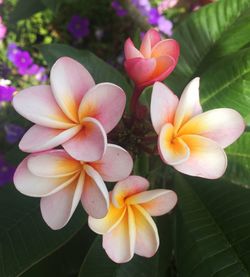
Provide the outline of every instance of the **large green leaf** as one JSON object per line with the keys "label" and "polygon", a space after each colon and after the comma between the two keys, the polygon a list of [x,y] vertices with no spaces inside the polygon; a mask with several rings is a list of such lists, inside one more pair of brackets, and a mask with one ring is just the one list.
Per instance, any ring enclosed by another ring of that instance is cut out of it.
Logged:
{"label": "large green leaf", "polygon": [[69,46],[61,44],[51,44],[49,45],[42,45],[38,47],[44,56],[50,67],[51,67],[58,58],[62,56],[67,56],[71,57],[75,59],[85,66],[91,74],[96,82],[96,83],[105,82],[111,82],[116,84],[122,87],[129,97],[131,93],[131,88],[124,77],[116,69],[99,58],[92,53],[86,50],[79,50]]}
{"label": "large green leaf", "polygon": [[53,252],[69,240],[86,222],[86,217],[81,208],[78,209],[73,216],[69,224],[60,231],[52,231],[42,219],[42,218],[39,206],[39,200],[34,198],[24,196],[15,189],[13,185],[7,185],[4,187],[0,188],[0,257],[1,261],[0,266],[0,276],[7,277],[13,277],[18,275],[23,272],[36,263]]}
{"label": "large green leaf", "polygon": [[227,148],[226,151],[228,158],[228,167],[225,174],[223,178],[237,184],[250,187],[249,177],[250,167],[250,133],[246,132],[237,142]]}
{"label": "large green leaf", "polygon": [[213,4],[208,5],[198,11],[193,13],[177,27],[174,34],[174,38],[180,43],[181,49],[181,54],[179,62],[174,72],[167,80],[168,85],[175,91],[180,93],[189,80],[196,76],[198,76],[205,71],[210,66],[217,62],[217,60],[226,55],[236,52],[240,49],[245,47],[250,41],[250,23],[249,19],[250,7],[250,0],[220,0]]}
{"label": "large green leaf", "polygon": [[206,110],[222,107],[232,108],[238,111],[245,119],[250,113],[250,48],[240,51],[240,52],[226,57],[222,59],[216,64],[210,67],[201,77],[201,83],[200,94],[202,107]]}
{"label": "large green leaf", "polygon": [[188,178],[178,177],[176,181],[176,188],[179,198],[177,221],[176,250],[177,268],[180,277],[212,277],[238,276],[242,277],[250,275],[250,265],[249,261],[250,257],[250,200],[250,191],[240,186],[235,186],[228,182],[204,180],[196,178]]}
{"label": "large green leaf", "polygon": [[37,12],[44,10],[47,7],[39,0],[18,0],[17,4],[14,9],[10,14],[10,21],[11,23],[15,23],[19,20],[28,18]]}
{"label": "large green leaf", "polygon": [[150,259],[142,257],[135,255],[133,259],[129,262],[124,264],[117,264],[111,261],[106,254],[102,248],[101,242],[101,238],[102,237],[98,236],[91,247],[83,263],[80,270],[79,277],[91,276],[92,277],[128,277],[126,276],[135,277],[167,277],[167,273],[170,265],[172,253],[172,218],[168,215],[158,218],[157,217],[157,222],[161,244],[159,249],[156,255]]}

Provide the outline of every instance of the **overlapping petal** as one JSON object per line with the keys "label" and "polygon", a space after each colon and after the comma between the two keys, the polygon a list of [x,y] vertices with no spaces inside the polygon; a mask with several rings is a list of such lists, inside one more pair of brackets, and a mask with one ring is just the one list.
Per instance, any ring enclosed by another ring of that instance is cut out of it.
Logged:
{"label": "overlapping petal", "polygon": [[125,58],[128,59],[139,58],[143,58],[143,56],[141,52],[135,47],[133,42],[132,42],[130,38],[128,38],[125,42],[124,46],[124,50]]}
{"label": "overlapping petal", "polygon": [[189,120],[179,131],[179,135],[188,134],[195,134],[203,136],[217,142],[220,146],[224,148],[231,144],[244,132],[245,126],[244,120],[238,112],[234,110],[225,108],[221,108],[219,109],[215,109],[205,112],[194,117]]}
{"label": "overlapping petal", "polygon": [[65,226],[70,219],[76,208],[80,200],[82,192],[84,175],[82,173],[79,178],[63,189],[49,196],[42,198],[40,205],[41,211],[43,218],[48,225],[51,229],[56,230],[60,229]]}
{"label": "overlapping petal", "polygon": [[31,154],[21,162],[16,171],[14,177],[14,183],[17,190],[26,195],[36,197],[42,197],[50,195],[64,188],[70,184],[70,183],[74,182],[78,179],[79,175],[77,173],[69,176],[57,177],[59,178],[40,177],[35,175],[29,170],[28,166],[28,162],[30,158],[36,157],[36,154]]}
{"label": "overlapping petal", "polygon": [[69,129],[63,130],[65,129],[55,129],[44,127],[38,125],[34,125],[27,131],[21,140],[19,144],[19,147],[22,151],[30,153],[34,152],[38,152],[48,150],[58,146],[69,140],[73,137],[81,130],[81,126],[77,125],[76,126]]}
{"label": "overlapping petal", "polygon": [[134,195],[130,196],[126,201],[127,204],[132,205],[136,204],[136,205],[140,204],[140,206],[144,208],[150,215],[155,216],[163,215],[173,209],[177,202],[177,196],[175,192],[171,190],[161,189],[153,189],[155,190],[148,191],[144,191]]}
{"label": "overlapping petal", "polygon": [[102,156],[105,151],[107,144],[107,137],[105,131],[99,121],[93,118],[88,117],[84,119],[81,126],[81,131],[79,132],[72,138],[63,143],[62,144],[63,148],[74,158],[77,160],[87,161],[89,162],[99,160]]}
{"label": "overlapping petal", "polygon": [[97,161],[92,163],[91,166],[96,169],[103,179],[104,181],[113,182],[118,181],[124,179],[129,176],[132,170],[133,165],[133,161],[129,153],[121,147],[113,144],[108,144],[107,148],[102,158],[101,159]]}
{"label": "overlapping petal", "polygon": [[17,112],[27,119],[33,122],[42,126],[61,129],[66,129],[74,126],[74,122],[71,121],[63,112],[57,104],[53,96],[52,90],[51,90],[50,86],[44,85],[35,86],[27,88],[20,92],[16,94],[13,100],[13,106]]}
{"label": "overlapping petal", "polygon": [[149,186],[149,182],[144,178],[139,176],[130,176],[127,178],[117,183],[112,192],[112,201],[113,205],[117,208],[121,208],[125,203],[125,199],[131,195],[132,195],[139,192],[147,190]]}
{"label": "overlapping petal", "polygon": [[190,150],[187,144],[182,139],[178,137],[174,137],[174,127],[171,123],[166,123],[161,129],[158,140],[158,147],[159,153],[162,159],[167,163],[172,165],[179,164],[185,161],[189,158],[190,154]]}
{"label": "overlapping petal", "polygon": [[120,120],[124,111],[126,101],[126,97],[124,91],[118,86],[114,84],[110,83],[100,83],[88,91],[82,100],[79,110],[79,117],[81,122],[85,117],[89,117],[97,119],[101,124],[107,133],[111,131],[117,124]]}
{"label": "overlapping petal", "polygon": [[78,109],[82,99],[86,92],[96,84],[90,74],[81,64],[74,60],[68,57],[60,57],[53,66],[51,70],[50,78],[52,90],[55,98],[58,104],[67,116],[74,122],[78,122]]}
{"label": "overlapping petal", "polygon": [[199,98],[199,78],[197,77],[192,80],[185,88],[181,96],[176,112],[174,122],[174,124],[176,132],[178,131],[180,127],[184,124],[191,118],[196,115],[201,113],[202,111]]}
{"label": "overlapping petal", "polygon": [[148,257],[152,257],[156,252],[159,246],[159,239],[157,227],[155,223],[149,214],[139,205],[134,205],[132,209],[134,214],[136,230],[135,251],[135,253],[141,256]]}
{"label": "overlapping petal", "polygon": [[134,255],[135,239],[136,232],[135,221],[133,213],[129,207],[119,224],[109,232],[103,235],[103,247],[108,255],[114,262],[119,263],[123,263],[127,262],[132,259],[133,255]]}
{"label": "overlapping petal", "polygon": [[169,56],[173,58],[176,66],[180,52],[179,44],[173,39],[167,39],[165,40],[160,41],[153,47],[151,56],[154,57]]}
{"label": "overlapping petal", "polygon": [[221,177],[224,173],[226,169],[227,165],[227,157],[223,149],[215,142],[211,140],[201,136],[195,135],[183,135],[181,137],[188,146],[190,150],[190,154],[189,158],[184,162],[173,166],[178,170],[183,173],[193,176],[197,176],[210,179],[215,179]]}
{"label": "overlapping petal", "polygon": [[109,206],[109,195],[106,186],[98,172],[90,166],[88,165],[84,165],[84,169],[86,173],[85,179],[82,196],[81,197],[82,204],[87,213],[91,216],[95,218],[102,218],[107,214]]}
{"label": "overlapping petal", "polygon": [[153,126],[157,134],[159,134],[161,129],[165,123],[173,123],[176,109],[179,101],[177,96],[166,86],[162,83],[158,82],[156,82],[153,87],[150,110],[151,114],[151,118]]}
{"label": "overlapping petal", "polygon": [[29,169],[34,175],[47,178],[53,178],[64,177],[75,174],[76,173],[81,171],[82,169],[80,162],[75,160],[70,156],[63,150],[52,150],[50,151],[44,152],[38,155],[31,156],[28,160],[28,167]]}

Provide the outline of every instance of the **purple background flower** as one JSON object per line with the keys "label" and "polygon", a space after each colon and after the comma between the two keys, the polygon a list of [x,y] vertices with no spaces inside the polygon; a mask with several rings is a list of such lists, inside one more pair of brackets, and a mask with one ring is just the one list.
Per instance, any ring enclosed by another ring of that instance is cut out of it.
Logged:
{"label": "purple background flower", "polygon": [[122,17],[128,14],[127,13],[127,12],[123,7],[119,1],[120,0],[115,0],[113,1],[112,1],[111,5],[112,7],[115,11],[117,16]]}
{"label": "purple background flower", "polygon": [[12,101],[13,95],[13,94],[16,90],[16,88],[12,86],[8,86],[0,85],[0,102],[6,101],[8,102]]}
{"label": "purple background flower", "polygon": [[20,126],[15,124],[9,123],[4,125],[4,129],[6,134],[6,141],[11,144],[13,144],[19,141],[23,135],[25,131],[23,127]]}
{"label": "purple background flower", "polygon": [[2,154],[0,154],[0,186],[2,186],[10,182],[12,182],[13,177],[15,170],[16,169],[12,166],[8,165],[4,158]]}
{"label": "purple background flower", "polygon": [[68,24],[67,28],[68,30],[74,38],[79,39],[83,38],[87,36],[88,36],[89,32],[89,20],[86,18],[81,17],[77,15],[73,15],[69,23]]}

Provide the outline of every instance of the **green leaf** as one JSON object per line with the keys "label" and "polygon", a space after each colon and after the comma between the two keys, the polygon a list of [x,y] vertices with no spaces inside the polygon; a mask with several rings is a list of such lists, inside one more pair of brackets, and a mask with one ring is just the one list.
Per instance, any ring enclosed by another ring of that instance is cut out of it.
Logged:
{"label": "green leaf", "polygon": [[245,119],[250,113],[249,107],[250,105],[250,48],[241,51],[238,53],[229,56],[222,59],[216,64],[210,67],[201,77],[201,86],[200,91],[201,103],[204,110],[206,110],[223,107],[232,108],[238,111]]}
{"label": "green leaf", "polygon": [[7,185],[4,187],[0,188],[0,257],[1,261],[0,266],[0,276],[9,277],[17,276],[45,257],[49,255],[68,241],[86,222],[86,217],[81,207],[77,210],[66,227],[58,231],[54,231],[49,228],[43,220],[41,214],[39,204],[39,200],[31,197],[24,196],[15,189],[13,185]]}
{"label": "green leaf", "polygon": [[124,77],[116,69],[99,58],[92,53],[86,50],[79,50],[69,46],[61,44],[51,44],[49,45],[41,45],[37,47],[42,53],[49,65],[51,67],[58,58],[64,56],[68,56],[78,61],[87,68],[87,69],[93,77],[96,83],[105,82],[110,82],[118,85],[123,88],[129,99],[131,95],[131,88]]}
{"label": "green leaf", "polygon": [[181,55],[177,66],[174,72],[167,80],[167,84],[176,92],[180,93],[188,82],[188,81],[206,71],[208,67],[216,63],[218,59],[226,55],[231,54],[246,46],[250,41],[250,23],[249,19],[250,7],[250,0],[220,0],[203,8],[187,17],[177,28],[174,33],[174,38],[180,43],[181,49]]}
{"label": "green leaf", "polygon": [[228,166],[225,174],[223,178],[237,184],[250,187],[249,179],[250,165],[250,133],[246,131],[238,141],[230,146],[226,149],[226,153],[228,157]]}
{"label": "green leaf", "polygon": [[55,13],[58,11],[63,1],[61,0],[41,0],[42,2],[46,7],[50,9]]}
{"label": "green leaf", "polygon": [[91,276],[92,277],[111,277],[109,276],[118,277],[165,277],[170,265],[172,254],[172,232],[173,218],[168,215],[162,216],[164,217],[157,218],[158,228],[160,239],[161,244],[159,249],[155,256],[151,258],[146,258],[135,255],[131,261],[127,263],[123,264],[117,264],[111,261],[106,254],[102,247],[102,240],[100,236],[97,237],[91,247],[82,265],[80,270],[79,277]]}
{"label": "green leaf", "polygon": [[12,23],[15,23],[20,20],[22,19],[26,19],[33,15],[34,14],[45,9],[46,8],[42,2],[43,1],[37,0],[18,0],[18,1],[13,11],[9,14],[11,24]]}
{"label": "green leaf", "polygon": [[233,185],[231,183],[220,180],[214,181],[195,178],[184,178],[179,176],[176,181],[176,188],[179,199],[178,206],[177,221],[176,250],[177,270],[180,277],[212,277],[236,276],[246,277],[250,275],[250,265],[249,261],[250,257],[250,235],[249,237],[250,229],[249,219],[250,211],[250,191],[242,187]]}

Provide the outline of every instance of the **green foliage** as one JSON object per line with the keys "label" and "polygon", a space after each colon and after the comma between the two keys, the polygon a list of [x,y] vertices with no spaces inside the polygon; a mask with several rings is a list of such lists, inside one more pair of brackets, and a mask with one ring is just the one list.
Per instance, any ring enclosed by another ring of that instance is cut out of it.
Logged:
{"label": "green foliage", "polygon": [[237,276],[249,276],[250,272],[249,254],[250,244],[250,239],[249,235],[250,229],[249,219],[250,207],[250,191],[238,186],[233,185],[229,182],[217,181],[206,181],[198,179],[190,178],[185,179],[179,176],[176,181],[176,189],[179,196],[179,201],[177,218],[176,253],[177,266],[180,277],[184,277]]}
{"label": "green foliage", "polygon": [[0,276],[7,277],[17,276],[42,259],[52,253],[67,242],[86,222],[86,217],[81,207],[76,211],[69,224],[63,229],[59,231],[54,231],[49,228],[42,219],[39,204],[39,200],[34,198],[21,195],[11,184],[0,189],[0,209],[5,213],[1,213],[0,222],[1,227],[0,234],[0,254],[1,258],[0,269]]}

